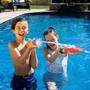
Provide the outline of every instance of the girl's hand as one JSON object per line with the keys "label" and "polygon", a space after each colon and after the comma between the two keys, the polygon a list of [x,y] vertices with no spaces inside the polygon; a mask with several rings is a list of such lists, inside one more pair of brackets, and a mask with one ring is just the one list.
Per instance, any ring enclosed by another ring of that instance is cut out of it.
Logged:
{"label": "girl's hand", "polygon": [[65,46],[64,45],[60,45],[59,47],[59,51],[60,55],[65,53],[64,50]]}

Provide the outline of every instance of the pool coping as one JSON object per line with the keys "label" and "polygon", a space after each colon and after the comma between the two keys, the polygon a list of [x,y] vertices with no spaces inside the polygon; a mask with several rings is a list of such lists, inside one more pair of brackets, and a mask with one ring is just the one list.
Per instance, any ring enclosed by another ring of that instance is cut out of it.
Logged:
{"label": "pool coping", "polygon": [[34,13],[32,14],[39,13],[52,12],[56,12],[53,10],[51,11],[47,9],[34,9],[28,10],[24,9],[26,10],[22,10],[12,11],[8,11],[0,13],[0,24],[1,24],[9,20],[21,15],[31,13],[31,14]]}
{"label": "pool coping", "polygon": [[[3,24],[5,22],[18,16],[30,13],[31,14],[37,14],[40,13],[38,14],[43,13],[53,13],[58,12],[56,10],[42,9],[35,9],[27,10],[29,9],[24,9],[24,10],[10,11],[8,11],[0,13],[0,24]],[[79,13],[83,13],[88,14],[89,13],[90,15],[90,11],[87,12],[87,11],[83,12],[79,12]],[[61,12],[62,12],[62,11],[61,10]],[[65,12],[64,11],[64,13],[65,13]],[[70,13],[70,12],[69,11],[69,13]]]}

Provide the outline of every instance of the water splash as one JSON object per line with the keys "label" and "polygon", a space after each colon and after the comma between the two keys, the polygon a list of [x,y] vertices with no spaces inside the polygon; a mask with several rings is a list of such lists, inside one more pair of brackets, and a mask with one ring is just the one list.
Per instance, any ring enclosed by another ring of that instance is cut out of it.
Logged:
{"label": "water splash", "polygon": [[86,53],[90,53],[90,51],[86,50],[83,51]]}
{"label": "water splash", "polygon": [[41,39],[35,39],[35,42],[37,47],[41,47],[42,45],[43,44]]}
{"label": "water splash", "polygon": [[[57,44],[65,47],[65,48],[69,47],[67,48],[72,47],[77,47],[75,45],[69,44],[64,44],[53,42],[49,41],[45,41],[41,39],[42,38],[36,39],[34,37],[33,41],[34,40],[38,48],[39,47],[40,47],[44,44]],[[83,50],[83,52],[88,53],[90,54],[90,51],[88,50],[84,50],[83,48],[79,48]]]}

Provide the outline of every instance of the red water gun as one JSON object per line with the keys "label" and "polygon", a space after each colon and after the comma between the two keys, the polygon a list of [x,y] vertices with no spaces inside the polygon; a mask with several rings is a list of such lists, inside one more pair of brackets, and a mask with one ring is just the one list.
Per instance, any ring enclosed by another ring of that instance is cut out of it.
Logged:
{"label": "red water gun", "polygon": [[60,53],[64,53],[73,54],[79,53],[85,51],[83,49],[78,46],[70,45],[66,45],[68,46],[62,46],[64,47],[60,48]]}

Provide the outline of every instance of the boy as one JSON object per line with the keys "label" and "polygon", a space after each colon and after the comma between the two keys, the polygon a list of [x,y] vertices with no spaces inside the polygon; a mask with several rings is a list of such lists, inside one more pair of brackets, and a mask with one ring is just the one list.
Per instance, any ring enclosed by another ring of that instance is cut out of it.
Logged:
{"label": "boy", "polygon": [[27,35],[28,31],[28,25],[27,21],[23,18],[15,18],[12,22],[11,28],[13,33],[15,34],[16,38],[15,40],[8,43],[9,51],[10,49],[10,54],[12,58],[13,63],[15,72],[14,73],[11,83],[11,88],[14,90],[25,90],[23,89],[30,90],[36,90],[36,80],[34,76],[34,70],[36,67],[38,63],[38,60],[37,59],[35,47],[31,47],[29,44],[27,48],[27,44],[29,42],[25,40],[25,36]]}

